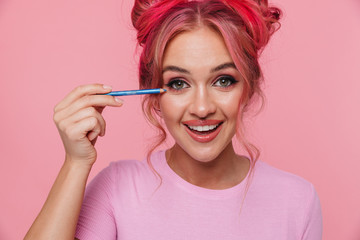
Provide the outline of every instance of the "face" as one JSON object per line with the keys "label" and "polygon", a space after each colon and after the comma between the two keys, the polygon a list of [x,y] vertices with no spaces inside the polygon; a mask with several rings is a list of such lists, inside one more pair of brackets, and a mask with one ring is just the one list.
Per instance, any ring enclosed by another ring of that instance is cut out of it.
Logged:
{"label": "face", "polygon": [[168,91],[160,96],[160,110],[169,132],[175,140],[175,149],[188,155],[197,161],[208,162],[213,160],[233,146],[231,142],[236,130],[236,126],[242,89],[242,84],[240,74],[236,68],[221,35],[210,28],[203,27],[193,31],[181,33],[168,43],[164,56],[163,71],[164,88]]}

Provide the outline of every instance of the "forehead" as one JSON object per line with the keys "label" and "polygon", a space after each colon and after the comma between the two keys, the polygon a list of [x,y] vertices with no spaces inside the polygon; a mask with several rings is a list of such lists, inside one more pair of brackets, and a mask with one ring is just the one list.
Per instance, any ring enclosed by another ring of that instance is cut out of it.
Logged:
{"label": "forehead", "polygon": [[186,69],[212,67],[227,62],[233,62],[223,38],[218,32],[208,27],[202,27],[191,31],[184,32],[178,35],[168,43],[164,54],[163,67],[170,65],[180,66]]}

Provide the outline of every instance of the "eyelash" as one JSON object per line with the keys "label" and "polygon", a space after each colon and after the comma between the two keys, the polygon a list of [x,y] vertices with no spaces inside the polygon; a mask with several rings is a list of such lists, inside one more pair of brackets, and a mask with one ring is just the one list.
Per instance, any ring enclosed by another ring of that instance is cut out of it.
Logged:
{"label": "eyelash", "polygon": [[217,85],[215,84],[222,80],[226,80],[229,81],[229,84],[225,86],[218,85],[216,86],[222,88],[226,88],[230,87],[238,82],[234,77],[228,75],[225,75],[221,76],[218,78],[216,80],[213,84],[213,85]]}
{"label": "eyelash", "polygon": [[[227,75],[224,75],[217,78],[212,85],[215,86],[222,88],[227,88],[232,86],[232,85],[237,83],[238,81],[231,76]],[[166,84],[167,87],[174,91],[180,91],[184,89],[189,87],[189,84],[185,81],[181,79],[172,79],[174,80],[170,80],[169,83]],[[229,82],[226,86],[221,86],[219,82],[219,81],[224,80],[230,81]],[[179,84],[179,83],[187,86],[183,87],[183,86],[180,88],[175,87],[175,84]],[[219,85],[216,85],[216,83],[219,83]]]}
{"label": "eyelash", "polygon": [[[185,88],[188,88],[189,87],[189,83],[188,85],[184,80],[178,79],[173,79],[169,81],[170,82],[165,85],[172,90],[177,91],[179,91]],[[181,83],[187,85],[187,87],[183,87],[179,89],[173,86],[178,83]]]}

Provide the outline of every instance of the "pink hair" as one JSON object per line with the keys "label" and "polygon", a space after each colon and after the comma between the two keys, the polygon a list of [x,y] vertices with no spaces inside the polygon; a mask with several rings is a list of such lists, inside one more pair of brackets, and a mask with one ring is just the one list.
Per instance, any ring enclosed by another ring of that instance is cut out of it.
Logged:
{"label": "pink hair", "polygon": [[[254,95],[263,96],[260,86],[263,79],[258,60],[260,54],[272,35],[278,29],[281,12],[277,7],[269,7],[267,0],[208,0],[199,1],[177,0],[136,0],[132,12],[132,22],[138,32],[137,37],[138,43],[142,48],[139,65],[139,80],[140,88],[159,88],[163,86],[162,73],[162,62],[165,49],[169,41],[181,32],[190,31],[203,26],[211,27],[220,33],[223,37],[234,63],[244,79],[244,83],[239,120],[237,131],[237,138],[248,153],[253,167],[260,154],[257,148],[248,142],[244,136],[243,125],[243,114],[246,110]],[[143,111],[148,120],[160,131],[158,137],[148,154],[148,161],[151,167],[150,155],[166,138],[166,133],[159,121],[159,106],[157,96],[149,95],[143,99]]]}

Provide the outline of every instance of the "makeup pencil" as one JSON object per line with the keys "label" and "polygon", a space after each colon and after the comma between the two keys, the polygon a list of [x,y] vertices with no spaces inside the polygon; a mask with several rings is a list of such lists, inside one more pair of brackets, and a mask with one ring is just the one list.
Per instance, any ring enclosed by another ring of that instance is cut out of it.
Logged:
{"label": "makeup pencil", "polygon": [[155,94],[162,93],[166,92],[166,90],[161,88],[158,88],[154,89],[149,89],[133,90],[119,91],[115,91],[102,95],[120,96],[138,95],[147,94]]}

